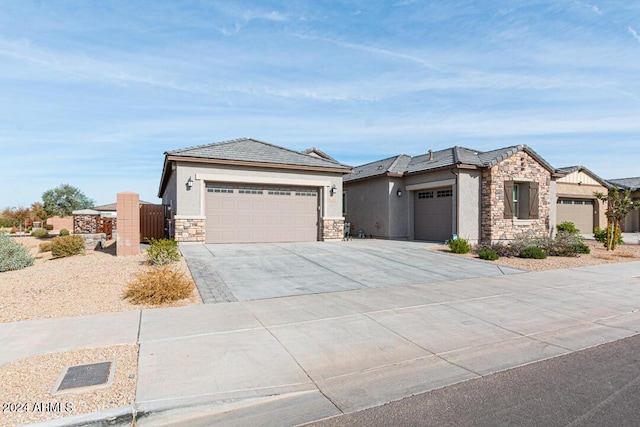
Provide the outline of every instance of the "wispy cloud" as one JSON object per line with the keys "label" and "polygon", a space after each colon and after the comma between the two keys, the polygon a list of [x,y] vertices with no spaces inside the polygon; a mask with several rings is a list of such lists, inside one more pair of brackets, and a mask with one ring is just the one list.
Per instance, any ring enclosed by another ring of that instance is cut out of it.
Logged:
{"label": "wispy cloud", "polygon": [[640,43],[640,36],[632,27],[628,26],[627,28],[628,32],[632,35],[635,40]]}

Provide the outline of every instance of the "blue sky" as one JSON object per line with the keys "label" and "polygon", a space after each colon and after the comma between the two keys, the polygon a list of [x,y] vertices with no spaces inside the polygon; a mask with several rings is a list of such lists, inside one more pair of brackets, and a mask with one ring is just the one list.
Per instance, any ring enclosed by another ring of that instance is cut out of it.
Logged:
{"label": "blue sky", "polygon": [[574,0],[532,1],[505,0],[483,1],[374,1],[61,1],[0,0],[0,206],[27,206],[40,199],[43,192],[64,182],[78,187],[99,204],[114,202],[117,191],[137,191],[144,200],[155,202],[165,151],[246,136],[298,150],[315,146],[347,164],[355,165],[401,153],[415,155],[456,145],[485,150],[526,143],[556,167],[582,164],[604,178],[640,176],[640,2],[623,0],[592,3]]}

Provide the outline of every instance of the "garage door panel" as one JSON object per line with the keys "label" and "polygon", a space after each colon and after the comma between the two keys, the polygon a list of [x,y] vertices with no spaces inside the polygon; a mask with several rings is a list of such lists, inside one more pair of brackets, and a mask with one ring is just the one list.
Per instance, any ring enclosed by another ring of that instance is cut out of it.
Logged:
{"label": "garage door panel", "polygon": [[298,197],[294,190],[266,187],[245,187],[240,194],[240,185],[225,184],[226,192],[214,192],[215,185],[207,184],[205,213],[206,217],[206,239],[207,243],[313,241],[317,240],[318,232],[318,203],[317,190],[312,188],[303,191],[314,196]]}
{"label": "garage door panel", "polygon": [[451,238],[452,232],[452,224],[453,200],[451,191],[451,187],[438,189],[419,191],[415,192],[414,199],[414,238],[418,240],[424,240],[443,241]]}
{"label": "garage door panel", "polygon": [[594,224],[594,211],[595,207],[594,200],[590,199],[579,199],[559,198],[556,208],[556,220],[557,224],[567,221],[573,222],[576,227],[583,233],[589,233],[593,232]]}

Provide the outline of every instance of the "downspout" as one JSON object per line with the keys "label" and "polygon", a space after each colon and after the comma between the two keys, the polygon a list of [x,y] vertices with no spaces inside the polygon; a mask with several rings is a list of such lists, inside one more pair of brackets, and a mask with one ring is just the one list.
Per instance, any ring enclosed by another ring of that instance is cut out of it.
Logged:
{"label": "downspout", "polygon": [[460,238],[459,228],[460,208],[459,210],[460,202],[460,191],[459,178],[459,174],[458,172],[457,174],[455,169],[451,169],[451,173],[455,175],[456,199],[455,207],[456,215],[456,225],[455,227],[456,233]]}

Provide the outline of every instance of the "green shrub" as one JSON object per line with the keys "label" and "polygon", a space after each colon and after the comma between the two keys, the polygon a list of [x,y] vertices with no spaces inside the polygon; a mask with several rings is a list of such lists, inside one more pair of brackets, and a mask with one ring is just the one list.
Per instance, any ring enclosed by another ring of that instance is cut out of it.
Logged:
{"label": "green shrub", "polygon": [[129,283],[127,288],[123,294],[123,298],[128,299],[135,304],[158,305],[168,302],[184,299],[189,297],[193,290],[193,282],[185,276],[185,274],[172,268],[168,264],[156,267],[151,267],[136,275],[135,280]]}
{"label": "green shrub", "polygon": [[49,237],[49,234],[47,230],[45,229],[38,229],[32,232],[31,231],[31,236],[38,238],[44,238]]}
{"label": "green shrub", "polygon": [[492,249],[486,247],[479,250],[478,253],[479,258],[486,260],[494,261],[500,258],[500,255]]}
{"label": "green shrub", "polygon": [[70,235],[70,234],[69,230],[65,229],[61,229],[59,232],[59,235],[62,236],[66,236]]}
{"label": "green shrub", "polygon": [[81,236],[77,235],[71,235],[67,236],[62,236],[56,237],[52,239],[52,255],[55,257],[66,257],[81,254],[83,254],[85,249],[85,244],[84,240]]}
{"label": "green shrub", "polygon": [[568,221],[564,221],[556,226],[558,233],[563,232],[571,234],[580,234],[580,230],[576,228],[573,222]]}
{"label": "green shrub", "polygon": [[46,241],[39,244],[39,252],[48,252],[52,251],[52,242],[50,241]]}
{"label": "green shrub", "polygon": [[525,248],[520,252],[519,258],[523,258],[538,259],[543,259],[547,258],[547,253],[542,248],[535,246],[530,246]]}
{"label": "green shrub", "polygon": [[43,227],[48,231],[54,230],[53,229],[53,225],[50,225],[48,224]]}
{"label": "green shrub", "polygon": [[[606,247],[606,229],[601,228],[597,226],[594,230],[594,236],[595,240],[601,243]],[[617,231],[618,237],[616,244],[623,244],[624,242],[623,243],[622,233],[619,227],[617,227]],[[609,226],[609,230],[612,230],[613,226]]]}
{"label": "green shrub", "polygon": [[447,242],[447,244],[452,252],[458,254],[465,254],[471,251],[471,247],[467,240],[462,238],[459,238],[455,240],[452,239]]}
{"label": "green shrub", "polygon": [[0,233],[0,272],[15,270],[19,270],[27,267],[33,265],[35,259],[30,254],[29,250],[23,245],[18,243],[3,233]]}
{"label": "green shrub", "polygon": [[150,247],[147,249],[146,254],[149,260],[150,264],[158,266],[167,264],[180,260],[180,254],[178,250],[178,244],[175,240],[167,239],[152,239],[149,240]]}

